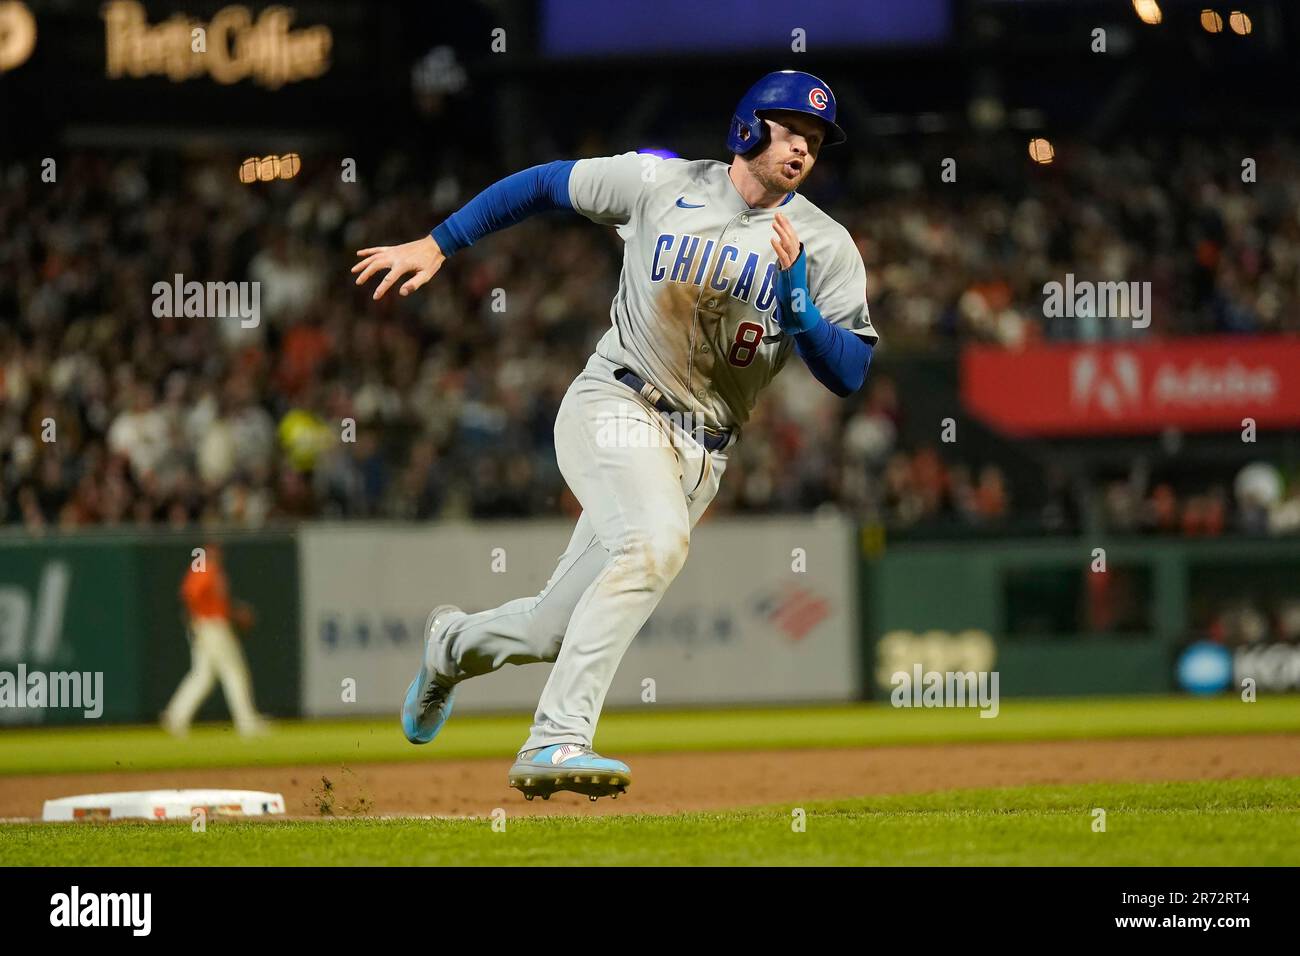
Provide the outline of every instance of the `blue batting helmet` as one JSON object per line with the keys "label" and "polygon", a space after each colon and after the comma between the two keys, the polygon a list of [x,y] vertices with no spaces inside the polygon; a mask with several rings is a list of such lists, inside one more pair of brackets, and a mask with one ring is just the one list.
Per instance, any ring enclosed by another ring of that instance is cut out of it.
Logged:
{"label": "blue batting helmet", "polygon": [[843,130],[835,123],[836,101],[828,85],[813,75],[799,71],[785,70],[768,74],[755,83],[738,103],[728,134],[727,145],[731,152],[741,154],[751,151],[763,140],[765,129],[760,113],[771,110],[789,110],[801,112],[821,119],[828,126],[824,145],[831,145],[844,142],[847,138]]}

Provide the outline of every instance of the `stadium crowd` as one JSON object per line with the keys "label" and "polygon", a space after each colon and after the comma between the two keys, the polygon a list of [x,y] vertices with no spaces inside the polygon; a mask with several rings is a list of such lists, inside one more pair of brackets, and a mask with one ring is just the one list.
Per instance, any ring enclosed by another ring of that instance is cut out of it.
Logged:
{"label": "stadium crowd", "polygon": [[[362,182],[344,184],[331,170],[254,188],[237,183],[237,158],[84,154],[63,159],[58,183],[42,183],[36,163],[0,165],[0,523],[31,529],[153,524],[255,527],[307,517],[488,518],[576,512],[554,462],[551,430],[558,402],[608,322],[621,249],[614,234],[572,217],[538,217],[455,257],[419,295],[374,303],[348,279],[355,248],[419,236],[492,177],[468,183],[393,156]],[[1096,279],[1150,277],[1156,300],[1151,334],[1300,330],[1300,152],[1276,145],[1257,157],[1269,180],[1250,186],[1233,173],[1242,152],[1197,141],[1103,152],[1079,146],[1054,170],[1024,170],[1023,143],[954,148],[963,177],[951,192],[922,174],[929,161],[900,148],[877,150],[827,174],[818,200],[852,231],[867,261],[872,315],[889,348],[904,352],[978,338],[1014,347],[1032,340],[1133,334],[1131,324],[1043,319],[1041,285],[1071,272]],[[964,529],[1028,523],[1044,530],[1076,530],[1082,502],[1059,475],[1036,500],[1018,504],[999,461],[965,461],[958,449],[906,440],[906,410],[887,367],[874,369],[861,396],[843,403],[820,387],[795,361],[765,394],[732,455],[715,511],[808,511],[831,507],[899,529],[937,522]],[[1120,530],[1277,530],[1231,488],[1182,502],[1158,488],[1136,506],[1112,487],[1101,497]],[[152,288],[174,278],[260,281],[260,322],[157,316]],[[1270,507],[1300,507],[1280,486]]]}

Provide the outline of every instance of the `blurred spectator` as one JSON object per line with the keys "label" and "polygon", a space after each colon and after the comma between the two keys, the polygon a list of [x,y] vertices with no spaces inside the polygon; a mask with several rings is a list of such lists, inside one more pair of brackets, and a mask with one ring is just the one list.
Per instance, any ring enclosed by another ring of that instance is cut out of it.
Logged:
{"label": "blurred spectator", "polygon": [[173,437],[163,412],[155,406],[152,386],[141,383],[130,387],[130,405],[115,418],[108,432],[108,445],[110,450],[127,458],[137,481],[153,473],[167,456]]}
{"label": "blurred spectator", "polygon": [[[429,183],[398,178],[377,197],[326,172],[262,190],[237,186],[231,156],[73,154],[59,183],[34,190],[27,165],[0,174],[0,427],[0,521],[35,530],[93,525],[226,523],[246,527],[319,516],[425,519],[462,514],[485,518],[553,513],[571,506],[551,450],[554,410],[608,322],[621,253],[614,233],[563,216],[534,219],[458,255],[420,295],[376,304],[346,283],[349,249],[422,233],[448,210],[431,208]],[[830,213],[851,231],[866,261],[871,312],[891,351],[931,350],[974,339],[1014,348],[1042,340],[1300,330],[1300,190],[1300,150],[1284,139],[1252,149],[1271,177],[1246,189],[1235,176],[1241,145],[1202,138],[1102,150],[1061,139],[1058,164],[1027,177],[1019,139],[989,135],[970,141],[886,139],[847,157]],[[841,403],[795,367],[766,391],[731,459],[714,511],[811,511],[828,507],[898,528],[1036,528],[1065,534],[1081,529],[1086,498],[1107,530],[1205,536],[1231,529],[1256,534],[1300,533],[1300,489],[1267,461],[1245,468],[1236,481],[1097,477],[1090,496],[1085,474],[1050,467],[1033,497],[1007,463],[945,445],[918,447],[907,436],[908,409],[893,378],[874,367],[863,396]],[[1154,298],[1151,330],[1085,316],[1055,322],[1043,319],[1043,285],[1071,271],[1080,278],[1150,280]],[[180,272],[191,280],[259,281],[262,323],[245,330],[236,319],[154,318],[151,286]],[[939,189],[922,172],[960,146],[962,182]],[[58,441],[41,439],[45,420],[57,422]],[[507,288],[508,313],[495,309],[496,291]],[[509,171],[482,169],[482,184]],[[440,200],[477,185],[468,178]]]}

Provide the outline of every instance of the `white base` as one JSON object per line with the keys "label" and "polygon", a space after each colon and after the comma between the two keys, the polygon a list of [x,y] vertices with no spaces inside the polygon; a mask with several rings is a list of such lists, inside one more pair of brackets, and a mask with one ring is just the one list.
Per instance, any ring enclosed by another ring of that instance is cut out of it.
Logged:
{"label": "white base", "polygon": [[162,790],[81,795],[45,801],[42,819],[46,821],[64,821],[102,819],[191,819],[198,808],[204,808],[209,819],[216,817],[284,815],[284,798],[278,793],[242,790],[208,789]]}

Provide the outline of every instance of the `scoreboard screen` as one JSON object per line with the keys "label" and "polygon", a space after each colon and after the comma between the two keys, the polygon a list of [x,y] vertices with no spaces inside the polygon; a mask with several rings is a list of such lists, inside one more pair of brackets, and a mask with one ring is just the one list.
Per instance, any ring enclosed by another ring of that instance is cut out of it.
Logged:
{"label": "scoreboard screen", "polygon": [[951,0],[829,0],[801,7],[793,17],[787,0],[715,0],[704,5],[695,0],[659,0],[644,4],[621,4],[600,0],[543,0],[541,7],[541,42],[543,54],[560,57],[701,52],[742,52],[791,49],[793,29],[803,29],[809,49],[936,45],[946,42],[951,32]]}

